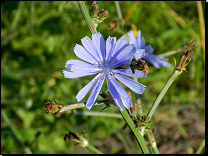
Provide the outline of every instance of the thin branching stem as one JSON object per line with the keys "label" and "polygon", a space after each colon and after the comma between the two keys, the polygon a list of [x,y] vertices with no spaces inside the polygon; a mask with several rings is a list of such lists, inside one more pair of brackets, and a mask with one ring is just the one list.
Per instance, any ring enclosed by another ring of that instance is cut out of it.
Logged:
{"label": "thin branching stem", "polygon": [[190,49],[188,50],[187,50],[186,54],[181,56],[181,57],[177,65],[173,71],[173,73],[168,80],[162,89],[152,106],[149,111],[147,115],[149,118],[150,119],[152,118],[153,114],[161,101],[167,91],[176,78],[177,77],[185,70],[187,69],[185,68],[187,64],[191,61],[191,57],[189,56],[191,53],[195,53]]}
{"label": "thin branching stem", "polygon": [[[73,109],[84,107],[86,107],[85,103],[77,103],[77,104],[63,105],[60,111],[58,112],[63,112],[68,110]],[[110,102],[106,100],[101,100],[99,101],[95,101],[94,105],[100,105],[107,104]]]}
{"label": "thin branching stem", "polygon": [[151,147],[154,153],[155,154],[159,154],[159,151],[156,144],[156,141],[154,141],[153,140],[152,145]]}
{"label": "thin branching stem", "polygon": [[122,20],[123,19],[120,7],[119,2],[120,1],[114,1],[117,13],[119,20]]}
{"label": "thin branching stem", "polygon": [[174,73],[170,76],[170,77],[169,79],[164,86],[156,99],[149,111],[147,115],[151,119],[155,111],[162,99],[169,88],[174,81],[175,79],[178,75]]}

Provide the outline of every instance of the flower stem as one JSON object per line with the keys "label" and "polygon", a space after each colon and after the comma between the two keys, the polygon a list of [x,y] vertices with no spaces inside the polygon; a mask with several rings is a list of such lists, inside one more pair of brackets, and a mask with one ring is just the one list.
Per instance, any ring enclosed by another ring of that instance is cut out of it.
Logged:
{"label": "flower stem", "polygon": [[79,139],[82,143],[82,146],[86,148],[90,151],[95,154],[104,154],[93,146],[91,145],[90,145],[88,141],[86,141],[88,140],[82,137],[79,137]]}
{"label": "flower stem", "polygon": [[104,154],[102,152],[97,149],[93,146],[89,144],[86,146],[86,148],[95,154]]}
{"label": "flower stem", "polygon": [[93,23],[88,11],[87,7],[85,5],[84,1],[77,1],[79,7],[81,11],[88,26],[90,30],[91,34],[93,34],[97,33],[97,31]]}
{"label": "flower stem", "polygon": [[184,52],[185,51],[181,49],[183,48],[179,48],[174,50],[172,50],[158,55],[161,57],[164,57],[172,55],[180,52]]}
{"label": "flower stem", "polygon": [[122,112],[119,108],[119,110],[122,116],[130,128],[134,134],[137,140],[138,141],[142,151],[144,154],[149,154],[149,150],[148,149],[145,141],[142,135],[138,130],[139,129],[136,129],[135,125],[132,120],[129,114],[124,106],[123,105],[123,110]]}
{"label": "flower stem", "polygon": [[197,47],[197,45],[195,43],[195,39],[193,38],[189,41],[190,42],[183,45],[183,46],[177,49],[166,52],[159,55],[160,57],[164,57],[168,56],[181,52],[186,52],[186,49],[191,48]]}
{"label": "flower stem", "polygon": [[[74,109],[84,107],[86,107],[85,103],[78,103],[76,104],[72,104],[64,106],[63,106],[59,112],[62,112],[70,109]],[[110,102],[106,100],[101,100],[99,101],[95,101],[94,105],[98,105],[107,104]]]}
{"label": "flower stem", "polygon": [[169,79],[164,86],[161,91],[157,98],[150,109],[147,115],[151,119],[153,114],[158,106],[160,102],[171,85],[174,81],[175,79],[178,75],[174,72],[170,77]]}
{"label": "flower stem", "polygon": [[91,116],[95,116],[99,117],[97,116],[104,117],[110,117],[117,118],[121,118],[123,117],[119,114],[113,113],[95,112],[90,111],[90,112],[87,111],[81,112],[78,111],[73,114],[75,115],[80,115]]}
{"label": "flower stem", "polygon": [[114,1],[117,13],[119,20],[122,20],[123,19],[120,7],[119,2],[120,1]]}
{"label": "flower stem", "polygon": [[186,54],[181,56],[181,57],[178,63],[173,71],[173,73],[162,89],[152,106],[149,111],[147,115],[149,118],[150,119],[151,119],[153,114],[158,106],[160,102],[169,88],[172,83],[173,83],[177,76],[178,76],[185,70],[187,69],[185,68],[190,61],[191,61],[191,57],[189,56],[191,53],[195,53],[190,49],[188,50],[187,50]]}
{"label": "flower stem", "polygon": [[157,149],[156,141],[153,141],[152,144],[151,148],[153,149],[154,154],[159,154],[158,147]]}
{"label": "flower stem", "polygon": [[67,140],[77,143],[75,144],[79,144],[83,147],[86,148],[92,152],[92,153],[97,154],[103,154],[103,153],[91,145],[89,143],[87,139],[82,136],[84,134],[86,133],[85,128],[82,133],[81,134],[81,135],[78,135],[78,134],[71,131],[69,131],[69,134],[65,134],[64,140],[66,143],[66,139]]}
{"label": "flower stem", "polygon": [[[135,92],[135,96],[136,100],[135,98],[136,103],[141,103],[140,95],[136,93]],[[138,107],[139,111],[139,115],[142,116],[143,116],[143,112],[142,107],[144,106],[140,105]],[[134,76],[134,81],[138,82],[138,78],[135,78]],[[137,112],[137,111],[136,110],[136,112]]]}

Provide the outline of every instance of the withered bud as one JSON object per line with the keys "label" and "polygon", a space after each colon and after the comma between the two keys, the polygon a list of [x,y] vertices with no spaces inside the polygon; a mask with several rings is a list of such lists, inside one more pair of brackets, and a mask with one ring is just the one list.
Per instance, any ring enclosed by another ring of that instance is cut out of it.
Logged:
{"label": "withered bud", "polygon": [[142,126],[142,122],[139,121],[137,124],[138,127],[141,127]]}
{"label": "withered bud", "polygon": [[148,116],[144,116],[143,119],[145,121],[149,121],[149,117]]}
{"label": "withered bud", "polygon": [[192,48],[197,47],[197,44],[195,44],[195,38],[192,38],[189,42],[184,44],[181,46],[182,50],[182,51],[186,51],[187,48],[191,48],[194,47]]}
{"label": "withered bud", "polygon": [[174,71],[177,69],[181,71],[186,70],[185,66],[191,61],[191,56],[188,56],[192,53],[195,53],[190,49],[188,50],[187,51],[185,55],[183,54],[180,59],[179,62]]}
{"label": "withered bud", "polygon": [[192,58],[189,56],[191,53],[195,53],[190,49],[188,50],[187,51],[185,55],[187,58],[188,59]]}
{"label": "withered bud", "polygon": [[[130,110],[132,117],[135,111],[135,107],[133,105],[132,107],[131,105]],[[135,114],[135,116],[136,116],[136,115]]]}
{"label": "withered bud", "polygon": [[69,131],[69,134],[65,134],[64,140],[66,143],[66,140],[68,140],[79,144],[84,147],[86,147],[88,145],[88,141],[84,138],[83,138],[82,134],[85,134],[86,133],[85,128],[82,133],[81,134],[81,135],[78,135],[78,134],[71,131]]}
{"label": "withered bud", "polygon": [[102,10],[99,12],[100,18],[102,18],[107,17],[108,13],[108,10]]}
{"label": "withered bud", "polygon": [[98,14],[98,10],[99,8],[98,4],[93,4],[90,10],[90,15],[94,17],[97,17]]}
{"label": "withered bud", "polygon": [[114,20],[111,20],[110,24],[109,22],[109,27],[112,28],[116,28],[118,24],[118,21]]}
{"label": "withered bud", "polygon": [[63,105],[59,104],[53,104],[49,102],[45,103],[46,104],[45,108],[46,108],[45,112],[46,110],[46,113],[50,115],[52,113],[54,113],[60,111]]}
{"label": "withered bud", "polygon": [[75,133],[71,131],[69,131],[69,134],[65,134],[64,141],[66,142],[67,139],[71,141],[75,139],[76,140],[77,139],[78,140],[79,139],[78,134]]}

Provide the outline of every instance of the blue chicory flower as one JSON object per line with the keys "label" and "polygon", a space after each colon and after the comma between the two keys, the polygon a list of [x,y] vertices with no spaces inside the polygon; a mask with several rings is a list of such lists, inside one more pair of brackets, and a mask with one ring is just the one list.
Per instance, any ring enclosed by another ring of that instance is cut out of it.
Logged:
{"label": "blue chicory flower", "polygon": [[[132,61],[133,56],[136,51],[136,47],[132,44],[129,44],[130,40],[124,36],[116,41],[116,37],[108,37],[106,43],[105,47],[105,42],[103,37],[101,33],[96,33],[92,35],[92,40],[87,36],[81,39],[82,45],[76,44],[74,48],[74,51],[77,57],[85,61],[75,60],[71,59],[66,62],[66,69],[63,70],[64,76],[66,78],[74,78],[83,77],[89,75],[97,74],[86,86],[79,91],[76,97],[78,102],[82,100],[86,95],[93,86],[93,88],[85,106],[90,110],[96,99],[102,87],[105,78],[107,78],[107,84],[109,91],[115,102],[118,108],[123,111],[121,101],[127,109],[132,106],[132,102],[128,94],[123,88],[116,80],[117,79],[127,86],[129,88],[138,94],[142,94],[146,86],[127,77],[123,75],[139,78],[146,77],[146,74],[137,70],[134,74],[130,68],[124,69],[117,68],[123,65]],[[145,52],[140,52],[141,58],[145,55]]]}
{"label": "blue chicory flower", "polygon": [[[144,50],[145,50],[146,55],[144,57],[145,60],[153,64],[156,68],[160,68],[160,66],[169,67],[171,64],[167,62],[164,62],[168,60],[167,58],[161,57],[157,55],[152,54],[153,52],[153,48],[149,45],[145,46],[145,40],[143,36],[141,39],[141,32],[139,29],[137,37],[135,37],[135,33],[132,31],[128,32],[127,35],[128,35],[130,40],[130,44],[134,44],[138,50],[138,52]],[[135,55],[134,55],[137,60],[140,59],[136,56],[139,54],[135,53]]]}

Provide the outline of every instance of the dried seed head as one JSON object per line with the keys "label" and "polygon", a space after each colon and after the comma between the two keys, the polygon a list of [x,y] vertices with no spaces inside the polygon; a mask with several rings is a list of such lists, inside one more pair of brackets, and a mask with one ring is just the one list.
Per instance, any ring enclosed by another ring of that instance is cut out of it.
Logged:
{"label": "dried seed head", "polygon": [[45,103],[46,104],[45,108],[46,108],[45,112],[46,110],[46,113],[50,115],[51,113],[55,113],[59,111],[60,111],[63,106],[64,105],[58,104],[53,104],[49,102]]}

